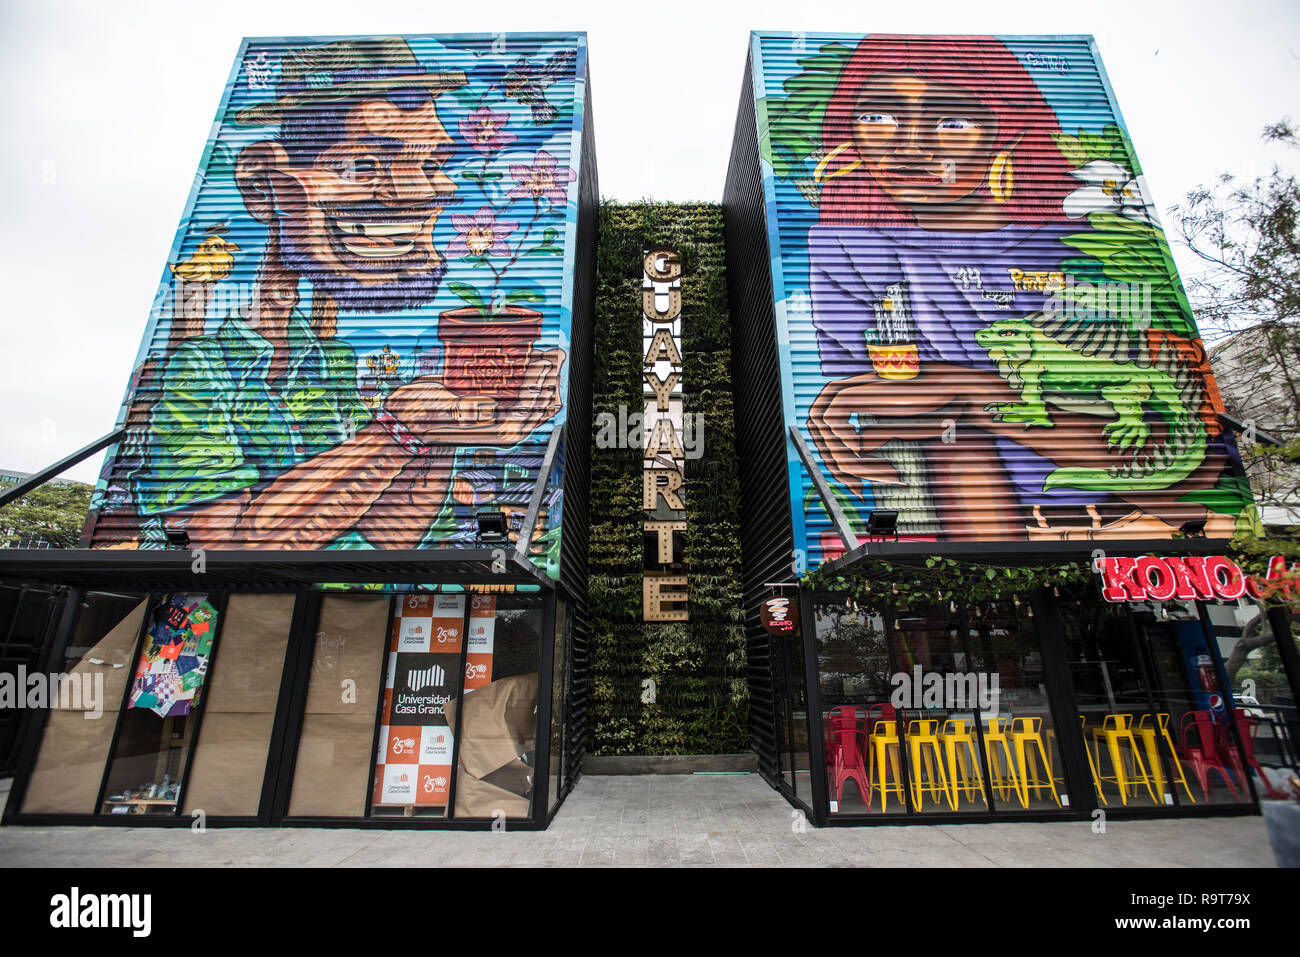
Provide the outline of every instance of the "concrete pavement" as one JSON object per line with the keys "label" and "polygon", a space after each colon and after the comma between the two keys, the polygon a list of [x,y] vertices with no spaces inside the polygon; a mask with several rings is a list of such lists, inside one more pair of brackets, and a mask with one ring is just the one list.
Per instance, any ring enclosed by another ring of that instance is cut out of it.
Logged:
{"label": "concrete pavement", "polygon": [[584,776],[547,832],[476,832],[346,829],[178,829],[6,827],[0,830],[0,867],[306,866],[311,867],[402,866],[799,866],[908,867],[912,866],[993,867],[1273,867],[1274,863],[1261,816],[1109,822],[1105,834],[1094,833],[1089,822],[835,828],[799,828],[796,811],[752,772],[690,775]]}

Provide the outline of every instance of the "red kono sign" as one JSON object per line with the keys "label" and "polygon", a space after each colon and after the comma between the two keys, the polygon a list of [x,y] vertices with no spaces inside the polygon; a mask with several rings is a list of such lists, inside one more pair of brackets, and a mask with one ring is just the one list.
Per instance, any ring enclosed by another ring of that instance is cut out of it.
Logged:
{"label": "red kono sign", "polygon": [[1236,562],[1223,556],[1145,557],[1137,558],[1123,557],[1098,559],[1094,566],[1101,576],[1103,597],[1110,602],[1185,600],[1233,600],[1246,595],[1256,599],[1271,597],[1277,591],[1290,592],[1292,581],[1271,581],[1300,571],[1300,564],[1288,569],[1282,555],[1271,558],[1264,586],[1244,573]]}

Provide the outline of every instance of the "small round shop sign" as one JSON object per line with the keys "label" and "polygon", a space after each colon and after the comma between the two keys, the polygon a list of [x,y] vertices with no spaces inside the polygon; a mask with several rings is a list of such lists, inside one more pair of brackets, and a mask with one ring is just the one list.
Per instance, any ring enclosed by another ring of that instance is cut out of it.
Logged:
{"label": "small round shop sign", "polygon": [[794,599],[782,596],[776,596],[763,601],[761,608],[761,621],[764,628],[773,634],[787,634],[794,630],[797,613],[797,605]]}

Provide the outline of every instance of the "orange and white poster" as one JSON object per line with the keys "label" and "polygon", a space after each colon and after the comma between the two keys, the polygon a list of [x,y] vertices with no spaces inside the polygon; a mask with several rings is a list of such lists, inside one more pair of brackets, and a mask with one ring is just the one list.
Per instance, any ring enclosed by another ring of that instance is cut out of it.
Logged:
{"label": "orange and white poster", "polygon": [[492,679],[492,663],[495,620],[495,595],[473,595],[471,599],[468,630],[465,679],[464,688],[467,692],[490,683]]}
{"label": "orange and white poster", "polygon": [[384,720],[376,762],[373,804],[446,807],[448,798],[453,748],[453,732],[447,720],[446,705],[459,695],[459,672],[464,626],[465,595],[417,594],[403,597],[394,618],[384,695]]}

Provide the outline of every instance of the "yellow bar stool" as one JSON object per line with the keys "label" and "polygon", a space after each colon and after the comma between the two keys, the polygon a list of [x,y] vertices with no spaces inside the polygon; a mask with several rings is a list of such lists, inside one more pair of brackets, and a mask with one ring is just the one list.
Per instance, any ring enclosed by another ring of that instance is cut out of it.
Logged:
{"label": "yellow bar stool", "polygon": [[1087,754],[1096,793],[1103,805],[1108,805],[1102,789],[1093,748],[1089,743],[1088,729],[1086,723],[1086,716],[1079,715],[1081,727],[1084,738],[1085,750]]}
{"label": "yellow bar stool", "polygon": [[[1016,766],[1019,777],[1022,807],[1028,808],[1029,792],[1049,789],[1057,805],[1062,806],[1052,775],[1051,767],[1042,735],[1042,717],[1020,717],[1013,720],[1010,735],[1016,760]],[[1040,761],[1045,780],[1040,782],[1038,761]]]}
{"label": "yellow bar stool", "polygon": [[[936,804],[948,797],[949,791],[938,734],[939,721],[930,719],[911,720],[906,728],[911,760],[911,786],[914,805],[917,810],[921,809],[923,793],[928,791]],[[922,758],[926,769],[925,778],[921,776]]]}
{"label": "yellow bar stool", "polygon": [[897,794],[899,804],[906,804],[901,783],[899,744],[896,719],[877,719],[870,734],[869,749],[872,754],[868,776],[869,782],[875,774],[879,779],[876,785],[881,792],[881,812],[887,811],[887,797],[890,790]]}
{"label": "yellow bar stool", "polygon": [[[1142,762],[1137,743],[1133,731],[1132,714],[1111,714],[1106,716],[1101,728],[1093,728],[1093,738],[1098,744],[1098,759],[1100,759],[1100,742],[1105,742],[1110,759],[1113,775],[1101,776],[1099,780],[1117,783],[1123,805],[1126,805],[1130,786],[1136,796],[1138,784],[1145,785],[1154,803],[1159,803],[1151,786],[1151,778]],[[1128,756],[1132,759],[1134,766],[1130,781],[1127,764]],[[1122,755],[1120,749],[1121,743],[1129,748],[1128,755]]]}
{"label": "yellow bar stool", "polygon": [[976,794],[987,807],[987,798],[984,793],[973,723],[967,719],[949,718],[945,722],[939,736],[943,746],[946,760],[950,807],[956,811],[960,793]]}
{"label": "yellow bar stool", "polygon": [[1009,734],[1010,721],[1006,718],[1000,717],[994,718],[990,717],[985,719],[986,725],[984,739],[993,786],[1001,799],[1006,800],[1009,793],[1013,792],[1020,796]]}
{"label": "yellow bar stool", "polygon": [[[1144,713],[1139,722],[1137,734],[1142,739],[1148,759],[1148,764],[1156,780],[1158,791],[1163,795],[1164,782],[1162,764],[1160,760],[1155,723],[1150,721],[1152,715]],[[1190,802],[1196,803],[1187,782],[1172,739],[1168,730],[1171,716],[1167,713],[1157,714],[1159,733],[1167,747],[1174,769],[1174,782],[1182,784]]]}

